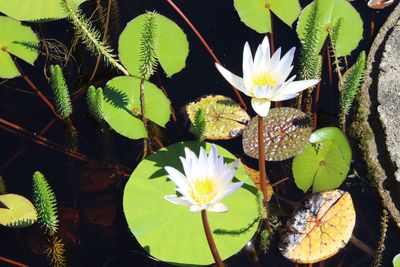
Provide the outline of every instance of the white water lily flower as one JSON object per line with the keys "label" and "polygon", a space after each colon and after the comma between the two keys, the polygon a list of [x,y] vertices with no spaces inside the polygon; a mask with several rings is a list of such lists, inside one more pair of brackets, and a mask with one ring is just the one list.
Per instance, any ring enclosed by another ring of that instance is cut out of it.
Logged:
{"label": "white water lily flower", "polygon": [[168,174],[168,178],[176,184],[176,190],[182,196],[172,195],[168,195],[164,198],[171,203],[190,207],[190,211],[195,212],[206,210],[212,212],[225,212],[229,210],[221,201],[242,186],[243,182],[231,183],[240,160],[236,160],[230,167],[225,163],[223,157],[218,157],[216,146],[213,144],[209,156],[207,156],[206,151],[202,147],[198,158],[190,149],[185,148],[185,158],[180,157],[185,174],[170,166],[164,167]]}
{"label": "white water lily flower", "polygon": [[290,78],[286,81],[293,68],[292,63],[295,51],[295,46],[280,59],[281,53],[281,47],[270,58],[270,50],[268,37],[265,37],[261,45],[260,44],[253,59],[249,44],[246,42],[243,53],[243,78],[232,73],[217,63],[216,67],[222,75],[229,83],[242,92],[252,98],[251,103],[253,108],[257,114],[263,117],[267,116],[271,105],[271,101],[281,101],[295,98],[301,91],[317,84],[320,79],[312,79],[308,80],[294,81],[295,75]]}

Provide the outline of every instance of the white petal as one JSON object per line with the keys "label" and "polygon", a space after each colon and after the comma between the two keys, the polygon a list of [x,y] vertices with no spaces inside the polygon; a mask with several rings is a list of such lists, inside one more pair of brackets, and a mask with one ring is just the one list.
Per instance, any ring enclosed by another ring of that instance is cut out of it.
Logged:
{"label": "white petal", "polygon": [[238,165],[240,161],[238,158],[230,167],[229,167],[225,169],[224,176],[224,180],[225,184],[228,184],[232,179],[237,170]]}
{"label": "white petal", "polygon": [[174,204],[185,206],[188,206],[193,205],[185,199],[181,197],[179,197],[175,195],[168,195],[163,198],[170,202]]}
{"label": "white petal", "polygon": [[255,98],[267,98],[268,92],[270,89],[269,84],[265,85],[267,86],[261,87],[259,86],[255,87],[253,93]]}
{"label": "white petal", "polygon": [[227,212],[228,210],[228,208],[222,203],[217,203],[207,208],[206,210],[210,212]]}
{"label": "white petal", "polygon": [[279,65],[278,65],[280,60],[281,52],[281,48],[278,48],[278,49],[273,55],[271,58],[269,66],[269,69],[272,70],[276,69]]}
{"label": "white petal", "polygon": [[262,43],[261,46],[265,56],[266,56],[269,61],[270,57],[270,49],[269,42],[267,34],[264,38]]}
{"label": "white petal", "polygon": [[243,182],[237,182],[235,183],[234,183],[228,186],[224,189],[224,198],[230,195],[237,190],[243,185]]}
{"label": "white petal", "polygon": [[295,47],[294,47],[288,51],[279,62],[279,66],[276,71],[277,75],[281,78],[281,82],[284,82],[287,77],[287,75],[285,78],[285,76],[289,69],[291,69],[292,66],[291,65],[294,57],[295,51]]}
{"label": "white petal", "polygon": [[188,185],[186,177],[179,171],[172,167],[168,166],[164,167],[164,168],[168,173],[168,178],[176,184],[176,186],[186,190],[188,189]]}
{"label": "white petal", "polygon": [[281,79],[281,82],[285,82],[287,78],[290,74],[292,71],[294,66],[290,66],[290,67],[284,70],[279,74]]}
{"label": "white petal", "polygon": [[287,94],[294,94],[304,90],[317,84],[320,80],[318,79],[309,79],[311,80],[306,80],[296,81],[292,82],[286,86],[283,90],[284,92],[282,93]]}
{"label": "white petal", "polygon": [[298,96],[298,93],[294,94],[279,94],[275,96],[270,100],[272,101],[283,101],[295,98]]}
{"label": "white petal", "polygon": [[233,86],[245,94],[249,96],[250,96],[250,94],[248,90],[247,90],[245,86],[242,78],[232,73],[217,63],[215,63],[215,65],[217,69],[226,80]]}
{"label": "white petal", "polygon": [[254,73],[256,73],[262,70],[264,67],[266,63],[266,57],[265,57],[262,49],[261,46],[258,46],[254,59],[253,72]]}
{"label": "white petal", "polygon": [[243,71],[243,77],[250,76],[251,76],[253,69],[253,58],[251,52],[250,46],[249,46],[248,42],[246,42],[243,52],[243,61],[242,65]]}
{"label": "white petal", "polygon": [[271,103],[269,100],[263,99],[252,98],[251,101],[252,106],[256,113],[261,116],[263,117],[267,116],[270,108]]}
{"label": "white petal", "polygon": [[190,207],[190,211],[193,212],[198,212],[204,209],[205,208],[199,205],[191,205]]}

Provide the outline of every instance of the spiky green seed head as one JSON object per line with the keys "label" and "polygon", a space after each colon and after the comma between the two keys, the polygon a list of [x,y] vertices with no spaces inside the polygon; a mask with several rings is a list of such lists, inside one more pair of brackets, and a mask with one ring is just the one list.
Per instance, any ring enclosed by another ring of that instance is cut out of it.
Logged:
{"label": "spiky green seed head", "polygon": [[87,92],[86,100],[87,100],[88,109],[89,113],[91,116],[95,121],[100,122],[103,120],[102,113],[102,103],[103,93],[102,88],[100,88],[96,89],[94,86],[90,86]]}
{"label": "spiky green seed head", "polygon": [[68,87],[65,80],[61,67],[58,65],[50,65],[50,75],[51,73],[50,81],[51,87],[53,91],[54,99],[56,106],[57,112],[62,118],[66,119],[70,117],[72,113],[72,106]]}

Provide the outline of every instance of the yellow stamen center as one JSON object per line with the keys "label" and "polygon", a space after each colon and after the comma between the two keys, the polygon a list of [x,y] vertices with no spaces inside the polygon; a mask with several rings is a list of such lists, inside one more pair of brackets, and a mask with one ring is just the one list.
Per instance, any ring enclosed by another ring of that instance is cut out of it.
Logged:
{"label": "yellow stamen center", "polygon": [[252,78],[253,86],[253,91],[255,87],[263,87],[267,85],[268,84],[270,88],[274,88],[278,85],[278,81],[276,77],[273,75],[266,73],[267,74],[263,74],[255,76]]}
{"label": "yellow stamen center", "polygon": [[209,178],[205,178],[207,179],[196,180],[194,183],[194,187],[192,193],[193,200],[194,200],[199,203],[204,204],[210,202],[216,195],[216,186],[215,182],[211,179]]}

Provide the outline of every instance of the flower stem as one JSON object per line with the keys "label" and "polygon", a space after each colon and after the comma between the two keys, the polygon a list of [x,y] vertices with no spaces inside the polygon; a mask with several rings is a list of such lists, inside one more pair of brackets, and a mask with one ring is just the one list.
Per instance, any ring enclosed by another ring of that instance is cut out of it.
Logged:
{"label": "flower stem", "polygon": [[201,213],[203,225],[207,240],[208,243],[215,262],[217,266],[218,267],[223,267],[225,266],[223,262],[222,261],[217,248],[214,240],[212,234],[208,221],[206,210],[202,210]]}
{"label": "flower stem", "polygon": [[258,115],[258,146],[259,164],[260,182],[260,186],[263,196],[263,203],[266,213],[266,215],[264,223],[265,228],[270,232],[271,232],[269,221],[269,207],[267,193],[267,180],[268,178],[266,172],[265,151],[264,131],[265,131],[264,121],[263,117],[262,117]]}

